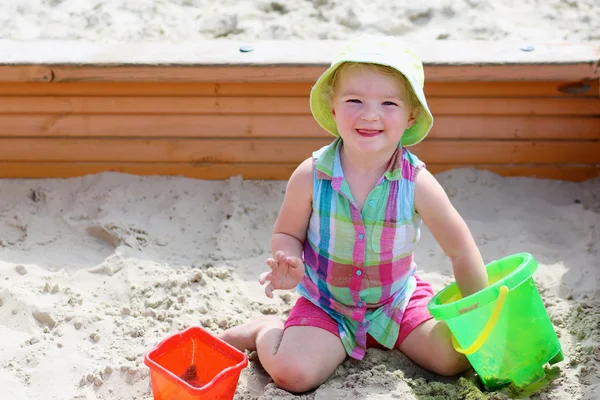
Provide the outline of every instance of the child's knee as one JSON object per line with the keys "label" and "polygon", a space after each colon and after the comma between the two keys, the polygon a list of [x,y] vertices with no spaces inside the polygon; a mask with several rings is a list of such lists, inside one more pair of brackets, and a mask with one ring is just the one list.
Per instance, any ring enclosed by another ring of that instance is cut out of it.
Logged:
{"label": "child's knee", "polygon": [[444,376],[453,376],[459,374],[467,370],[472,367],[465,355],[459,353],[455,350],[451,340],[452,334],[445,323],[437,322],[432,331],[435,339],[433,349],[436,349],[430,353],[432,369],[438,374]]}
{"label": "child's knee", "polygon": [[271,377],[277,386],[287,391],[294,393],[301,393],[315,388],[322,383],[322,379],[311,372],[316,368],[311,368],[309,364],[303,362],[297,359],[286,357],[287,358],[280,357],[277,361],[274,371],[270,372]]}
{"label": "child's knee", "polygon": [[444,376],[454,376],[468,370],[471,366],[467,359],[464,355],[457,352],[453,349],[448,349],[441,354],[436,357],[437,361],[432,365],[434,365],[433,369],[435,373]]}

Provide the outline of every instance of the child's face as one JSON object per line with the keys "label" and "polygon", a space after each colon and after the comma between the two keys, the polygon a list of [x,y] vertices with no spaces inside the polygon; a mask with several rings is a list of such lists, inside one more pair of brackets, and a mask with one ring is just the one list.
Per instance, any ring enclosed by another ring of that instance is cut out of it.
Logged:
{"label": "child's face", "polygon": [[383,74],[369,68],[350,66],[340,71],[332,101],[332,114],[336,122],[339,133],[344,142],[344,146],[349,146],[358,151],[366,153],[379,153],[386,150],[391,151],[398,147],[404,131],[415,122],[409,106],[405,101],[403,82],[397,78]]}

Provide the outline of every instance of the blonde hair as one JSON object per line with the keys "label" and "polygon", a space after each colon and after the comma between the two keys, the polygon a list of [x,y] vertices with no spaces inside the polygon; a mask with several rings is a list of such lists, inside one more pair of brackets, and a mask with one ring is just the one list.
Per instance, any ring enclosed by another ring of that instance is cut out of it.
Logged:
{"label": "blonde hair", "polygon": [[420,109],[420,103],[411,87],[411,86],[406,77],[395,69],[385,65],[371,63],[349,62],[344,62],[341,66],[334,71],[323,93],[324,99],[331,104],[333,98],[338,84],[340,71],[348,68],[357,66],[363,68],[367,68],[377,73],[397,79],[401,80],[404,93],[402,93],[403,99],[409,107],[411,114],[417,114]]}

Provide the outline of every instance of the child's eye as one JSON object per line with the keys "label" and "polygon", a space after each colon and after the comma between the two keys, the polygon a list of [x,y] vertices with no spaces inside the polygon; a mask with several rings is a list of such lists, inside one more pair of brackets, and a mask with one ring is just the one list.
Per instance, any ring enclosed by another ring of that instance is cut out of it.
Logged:
{"label": "child's eye", "polygon": [[361,101],[357,99],[351,99],[347,100],[347,102],[356,103],[358,104],[362,102]]}
{"label": "child's eye", "polygon": [[393,102],[387,101],[382,103],[384,104],[382,105],[390,105],[397,106],[397,104]]}

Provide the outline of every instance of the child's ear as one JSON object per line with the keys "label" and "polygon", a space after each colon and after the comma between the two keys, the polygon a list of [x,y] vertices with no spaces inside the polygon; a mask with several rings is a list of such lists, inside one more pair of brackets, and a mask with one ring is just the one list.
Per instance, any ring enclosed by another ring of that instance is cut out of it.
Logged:
{"label": "child's ear", "polygon": [[416,121],[417,118],[419,114],[419,109],[417,108],[415,108],[411,113],[407,122],[407,128],[412,127]]}
{"label": "child's ear", "polygon": [[335,109],[332,105],[331,107],[331,111],[330,109],[332,115],[335,121],[336,114],[335,113]]}

